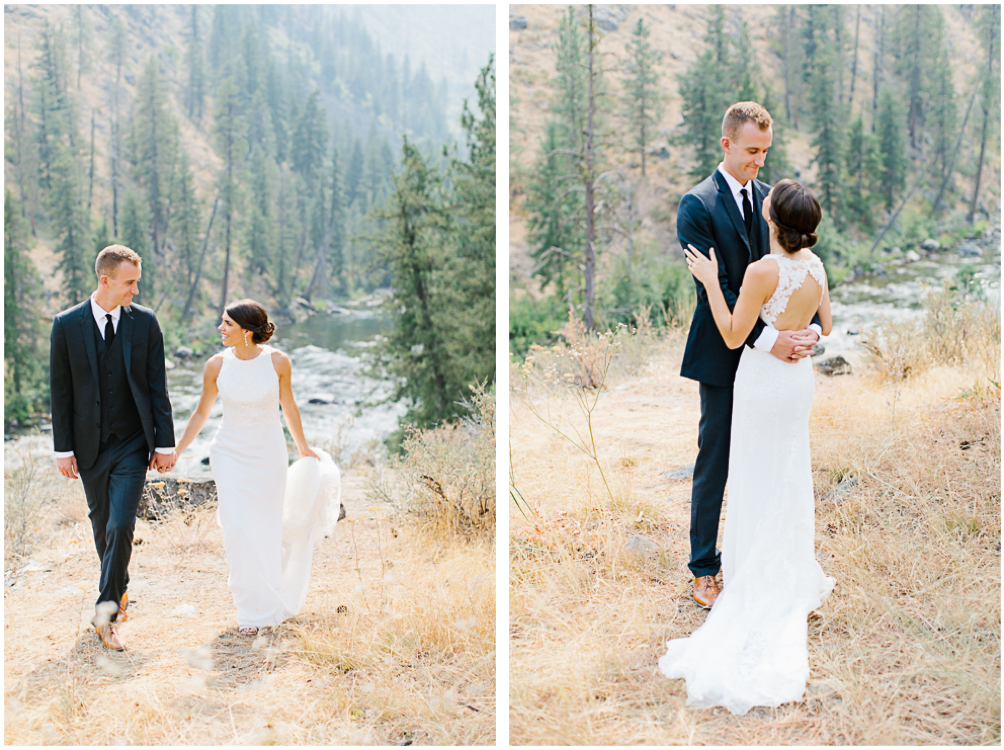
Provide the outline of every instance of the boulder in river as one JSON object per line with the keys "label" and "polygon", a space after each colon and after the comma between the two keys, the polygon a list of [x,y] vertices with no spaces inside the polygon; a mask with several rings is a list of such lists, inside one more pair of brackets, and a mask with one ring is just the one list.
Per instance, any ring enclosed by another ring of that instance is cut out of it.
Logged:
{"label": "boulder in river", "polygon": [[931,238],[928,238],[922,242],[920,246],[923,251],[927,252],[931,252],[936,251],[940,249],[940,244],[938,241]]}
{"label": "boulder in river", "polygon": [[915,250],[911,250],[906,253],[906,259],[911,262],[916,262],[921,260],[921,256]]}
{"label": "boulder in river", "polygon": [[174,352],[174,357],[179,360],[183,362],[188,359],[192,358],[194,355],[194,351],[190,348],[186,346],[179,346]]}
{"label": "boulder in river", "polygon": [[958,251],[958,255],[961,257],[981,257],[983,253],[982,249],[974,243],[968,242],[959,246]]}

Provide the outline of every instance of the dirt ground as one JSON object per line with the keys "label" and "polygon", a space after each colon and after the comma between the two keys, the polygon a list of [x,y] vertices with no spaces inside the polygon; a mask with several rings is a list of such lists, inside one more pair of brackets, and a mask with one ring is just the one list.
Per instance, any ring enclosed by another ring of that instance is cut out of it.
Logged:
{"label": "dirt ground", "polygon": [[[477,653],[467,660],[459,647],[447,659],[421,658],[422,624],[408,619],[408,599],[422,593],[409,588],[428,585],[427,599],[451,595],[438,581],[454,574],[449,564],[453,551],[415,542],[410,532],[393,528],[387,507],[369,507],[363,476],[343,475],[342,499],[349,515],[314,552],[310,591],[302,615],[255,637],[238,635],[220,531],[212,508],[183,513],[160,525],[138,520],[130,572],[128,621],[121,626],[128,650],[118,653],[105,650],[90,625],[99,571],[85,508],[76,508],[77,521],[66,518],[47,545],[30,555],[35,564],[9,578],[5,590],[5,740],[7,744],[411,744],[482,744],[494,741],[494,669]],[[491,556],[476,552],[459,582],[494,589]],[[338,653],[339,638],[348,653]]]}
{"label": "dirt ground", "polygon": [[[688,569],[691,478],[666,476],[695,460],[699,414],[698,386],[678,376],[682,340],[653,345],[630,373],[613,373],[593,412],[593,434],[611,493],[607,492],[595,463],[549,425],[570,436],[589,435],[586,420],[565,386],[536,384],[521,392],[518,372],[511,410],[512,481],[530,512],[510,509],[510,737],[513,745],[625,745],[996,744],[999,740],[999,401],[987,406],[971,395],[975,373],[964,368],[938,368],[906,383],[878,384],[855,359],[855,374],[831,378],[818,374],[810,429],[816,499],[816,550],[823,571],[837,579],[837,588],[809,620],[810,678],[804,700],[776,708],[754,708],[745,717],[686,705],[686,682],[663,678],[656,665],[668,639],[687,636],[702,624],[707,614],[691,601],[692,579]],[[858,482],[836,498],[826,495],[848,476]],[[526,400],[551,424],[546,424],[532,414]]]}

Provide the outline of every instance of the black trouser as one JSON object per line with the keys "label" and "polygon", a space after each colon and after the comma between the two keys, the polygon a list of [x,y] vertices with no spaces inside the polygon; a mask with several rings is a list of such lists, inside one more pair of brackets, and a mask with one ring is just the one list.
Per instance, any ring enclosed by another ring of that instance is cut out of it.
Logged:
{"label": "black trouser", "polygon": [[139,431],[123,440],[114,434],[100,447],[95,463],[86,470],[79,469],[87,501],[96,550],[101,564],[99,594],[96,605],[109,600],[118,605],[129,583],[128,566],[130,560],[137,507],[143,491],[146,474],[149,464],[149,451],[143,430]]}
{"label": "black trouser", "polygon": [[691,553],[689,568],[695,577],[717,574],[721,566],[720,553],[716,547],[721,510],[728,473],[733,397],[733,386],[721,387],[700,383],[701,413],[698,440],[698,455],[695,463],[691,502],[691,526],[690,531]]}

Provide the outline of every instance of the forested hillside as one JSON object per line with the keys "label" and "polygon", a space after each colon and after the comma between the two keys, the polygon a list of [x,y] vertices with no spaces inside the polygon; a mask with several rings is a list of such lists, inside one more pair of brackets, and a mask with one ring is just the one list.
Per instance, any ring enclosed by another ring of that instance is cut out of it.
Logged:
{"label": "forested hillside", "polygon": [[[93,262],[98,250],[116,240],[133,248],[145,259],[139,302],[158,311],[170,348],[211,339],[221,307],[229,300],[252,295],[281,318],[390,287],[394,296],[448,287],[454,304],[466,304],[448,274],[461,273],[483,301],[482,276],[456,268],[457,247],[469,241],[471,216],[452,195],[447,187],[425,198],[454,219],[448,231],[466,233],[463,241],[439,239],[438,279],[400,276],[380,237],[394,221],[384,208],[401,185],[402,158],[443,178],[478,166],[466,161],[481,149],[495,146],[484,141],[484,118],[494,119],[494,71],[477,12],[439,13],[437,42],[444,54],[434,59],[404,31],[387,44],[369,27],[394,28],[393,8],[364,15],[350,6],[5,6],[5,233],[6,389],[22,415],[43,406],[46,317],[85,298],[94,286]],[[447,381],[483,380],[491,370],[482,362],[475,367],[440,361],[435,367],[452,372]],[[413,366],[426,366],[410,350],[418,341],[399,342]],[[419,61],[409,57],[408,47],[420,50]],[[410,383],[406,395],[421,398]]]}
{"label": "forested hillside", "polygon": [[674,217],[681,196],[720,162],[720,120],[730,102],[751,98],[765,104],[774,117],[774,142],[761,177],[772,183],[786,175],[806,182],[819,196],[825,211],[817,251],[827,262],[833,282],[867,272],[887,256],[902,257],[928,238],[950,247],[1000,224],[1000,6],[901,5],[715,6],[558,6],[516,5],[510,11],[510,76],[511,178],[510,253],[513,284],[510,337],[516,351],[545,338],[571,310],[602,329],[648,308],[654,321],[671,322],[685,316],[693,284],[679,256]]}

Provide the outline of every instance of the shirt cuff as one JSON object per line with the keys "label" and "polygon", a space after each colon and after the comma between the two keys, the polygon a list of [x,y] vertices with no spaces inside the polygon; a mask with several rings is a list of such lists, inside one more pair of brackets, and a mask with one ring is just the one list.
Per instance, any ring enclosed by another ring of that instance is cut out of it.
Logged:
{"label": "shirt cuff", "polygon": [[54,457],[57,459],[65,458],[74,456],[74,451],[64,451],[62,452],[58,451],[54,451]]}
{"label": "shirt cuff", "polygon": [[779,334],[778,330],[769,324],[765,324],[764,328],[754,344],[754,347],[768,353],[771,351],[778,338]]}
{"label": "shirt cuff", "polygon": [[821,340],[823,336],[821,327],[819,324],[811,323],[808,328],[815,331]]}
{"label": "shirt cuff", "polygon": [[175,451],[175,447],[158,447],[154,449],[156,453],[171,455]]}

